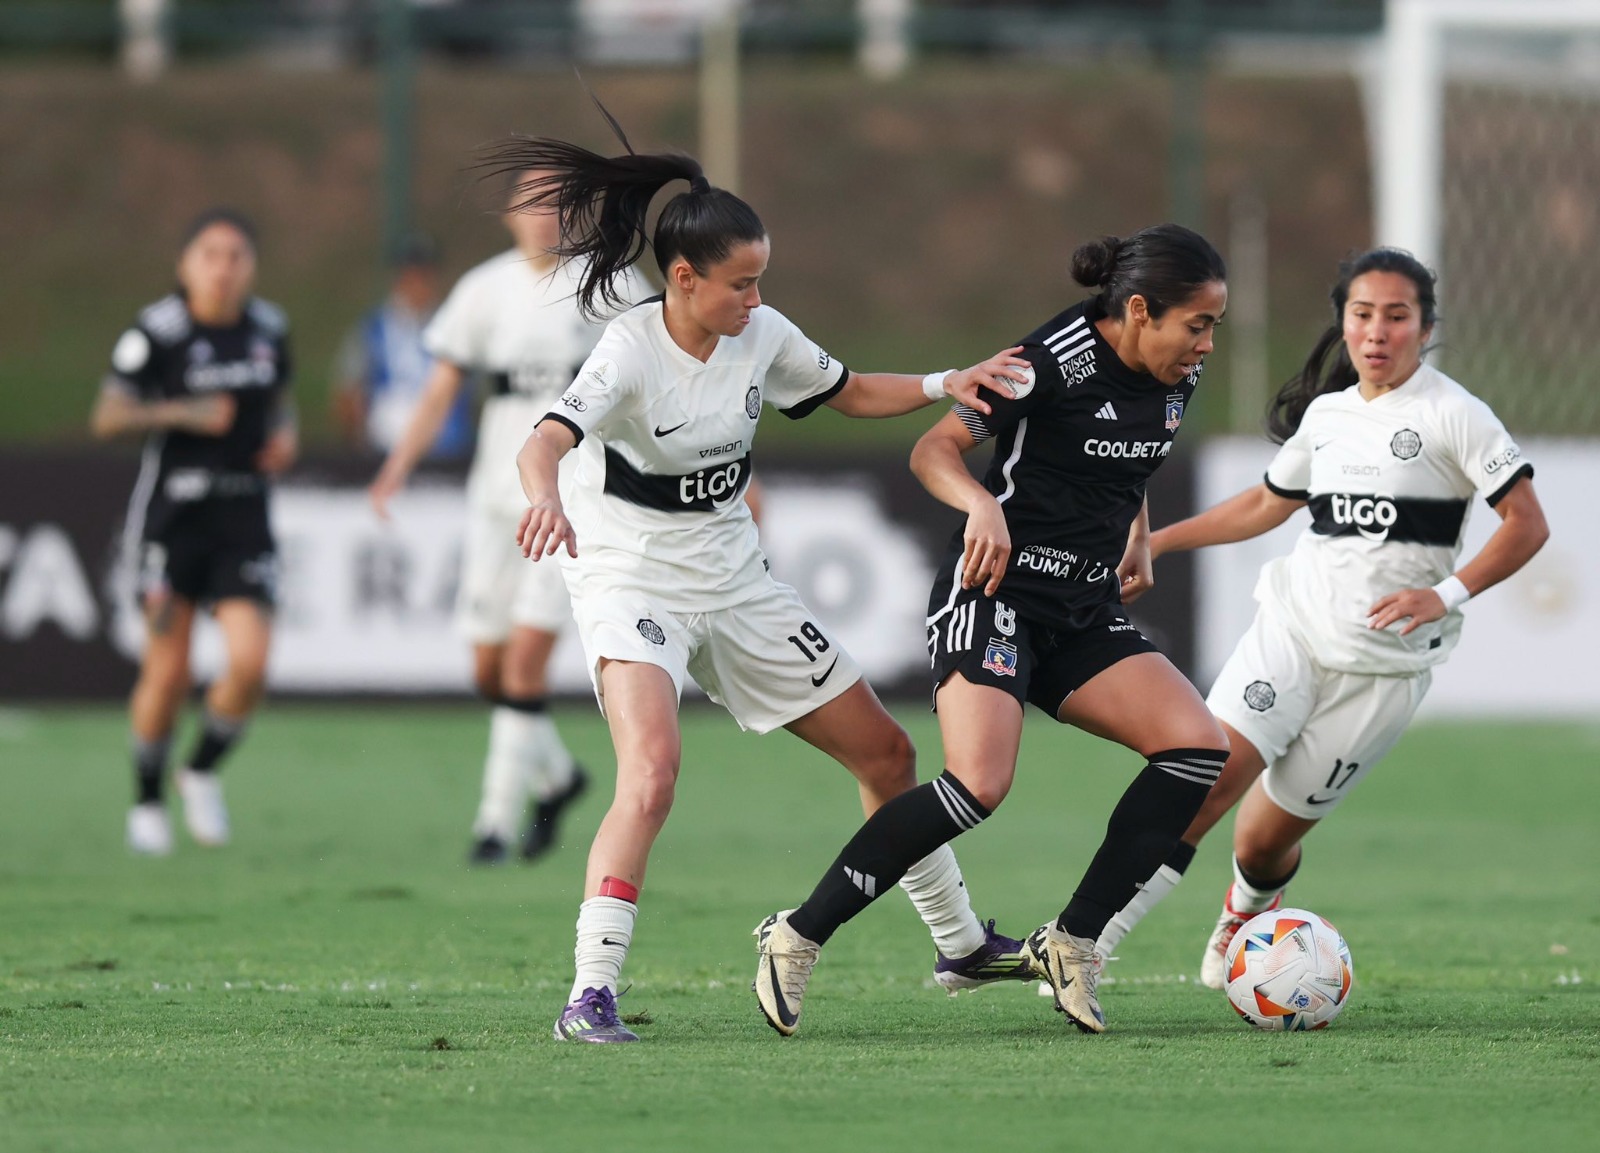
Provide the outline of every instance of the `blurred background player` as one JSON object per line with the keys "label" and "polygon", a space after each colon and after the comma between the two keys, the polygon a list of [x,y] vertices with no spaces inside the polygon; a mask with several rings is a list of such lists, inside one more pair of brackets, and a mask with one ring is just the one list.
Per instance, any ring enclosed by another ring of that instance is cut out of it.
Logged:
{"label": "blurred background player", "polygon": [[[383,454],[390,453],[409,424],[432,372],[433,361],[423,335],[439,304],[441,291],[438,246],[424,233],[408,237],[395,255],[393,280],[388,297],[347,334],[339,350],[331,402],[335,422],[347,444]],[[426,455],[429,460],[459,459],[470,452],[473,442],[471,392],[460,390]]]}
{"label": "blurred background player", "polygon": [[[536,558],[562,552],[588,668],[617,752],[617,783],[613,801],[592,844],[577,926],[573,989],[553,1029],[556,1038],[596,1043],[636,1042],[615,1011],[621,972],[630,947],[650,851],[670,812],[682,755],[679,707],[683,682],[690,676],[744,728],[764,733],[783,727],[851,770],[867,813],[915,784],[915,750],[845,651],[818,624],[795,590],[772,577],[744,500],[754,436],[765,403],[798,420],[826,405],[850,417],[888,417],[916,411],[950,392],[979,405],[978,386],[1004,389],[1023,363],[1006,353],[968,370],[922,377],[852,373],[761,300],[759,287],[771,251],[766,229],[749,204],[710,184],[697,161],[680,154],[634,154],[616,121],[606,116],[629,154],[610,158],[555,140],[514,140],[497,150],[492,160],[511,172],[534,167],[550,174],[524,186],[530,201],[560,208],[564,250],[590,259],[580,298],[586,310],[614,304],[623,277],[649,246],[666,283],[665,293],[616,317],[570,388],[548,410],[518,456],[529,507],[522,524],[522,550]],[[937,846],[902,870],[906,890],[936,940],[936,980],[951,989],[1031,976],[1019,942],[982,925],[973,913],[953,851]],[[690,186],[666,202],[651,235],[645,220],[654,194],[677,180]],[[579,465],[558,485],[561,461],[570,454]]]}
{"label": "blurred background player", "polygon": [[127,843],[138,854],[163,855],[172,850],[172,832],[162,792],[175,719],[190,682],[190,648],[196,609],[207,607],[219,625],[226,649],[226,667],[206,692],[200,732],[177,778],[187,827],[198,844],[227,844],[231,831],[217,772],[262,696],[271,638],[277,556],[268,514],[268,480],[291,466],[297,451],[296,421],[287,393],[291,377],[286,318],[279,308],[251,295],[257,270],[254,225],[236,212],[218,208],[202,214],[190,227],[178,259],[177,290],[141,311],[134,325],[119,338],[89,424],[95,437],[144,436],[144,454],[128,513],[124,545],[137,553],[137,586],[147,635],[130,707],[137,791],[126,825]]}
{"label": "blurred background player", "polygon": [[[420,400],[368,491],[378,515],[387,519],[390,501],[445,427],[470,372],[485,375],[493,392],[484,402],[467,491],[469,510],[456,621],[473,648],[476,689],[493,705],[480,804],[474,823],[470,860],[483,865],[501,862],[521,832],[521,856],[532,860],[552,848],[559,816],[587,787],[587,776],[564,744],[547,710],[547,673],[552,652],[572,609],[558,567],[527,564],[517,546],[517,522],[526,505],[517,477],[516,455],[527,435],[565,389],[599,337],[603,326],[582,316],[575,299],[586,265],[561,259],[553,251],[560,239],[556,213],[542,210],[514,210],[509,202],[502,216],[515,246],[463,274],[426,330],[425,345],[435,361]],[[640,298],[644,290],[631,277],[618,286],[625,301]],[[518,201],[517,183],[537,173],[512,174],[510,202]]]}
{"label": "blurred background player", "polygon": [[[792,1034],[818,950],[914,862],[987,819],[1005,798],[1015,777],[1026,703],[1056,719],[1128,747],[1146,760],[1111,814],[1104,839],[1063,912],[1028,937],[1027,955],[1053,988],[1055,1007],[1086,1033],[1106,1029],[1095,987],[1101,964],[1094,945],[1106,922],[1165,857],[1195,814],[1227,757],[1224,736],[1189,680],[1128,619],[1119,594],[1122,578],[1149,570],[1146,483],[1170,451],[1227,303],[1226,267],[1211,244],[1188,228],[1166,224],[1082,245],[1071,257],[1073,279],[1100,291],[1044,323],[1020,343],[1031,377],[1015,397],[992,396],[992,413],[959,404],[921,438],[912,454],[912,469],[931,494],[967,517],[953,536],[931,592],[927,622],[945,770],[939,777],[898,796],[871,815],[800,907],[771,915],[761,926],[756,991],[763,1013],[779,1033]],[[995,450],[982,482],[972,477],[963,456],[992,438]]]}
{"label": "blurred background player", "polygon": [[[1207,703],[1228,734],[1231,749],[1223,774],[1172,854],[1106,928],[1097,948],[1107,958],[1133,926],[1179,882],[1201,840],[1243,796],[1234,831],[1234,877],[1203,957],[1201,979],[1209,988],[1224,988],[1226,950],[1244,921],[1279,904],[1302,859],[1301,842],[1398,742],[1430,687],[1432,667],[1446,659],[1460,637],[1462,603],[1520,571],[1549,537],[1545,517],[1532,485],[1533,469],[1490,407],[1422,360],[1438,314],[1435,275],[1407,252],[1379,247],[1344,263],[1331,293],[1335,316],[1298,374],[1282,386],[1269,411],[1268,430],[1281,447],[1260,485],[1151,535],[1151,556],[1250,539],[1276,528],[1301,507],[1310,507],[1313,519],[1290,555],[1268,563],[1256,587],[1257,615],[1216,680]],[[1472,495],[1481,496],[1503,520],[1476,556],[1456,570]],[[1124,586],[1129,601],[1151,586],[1142,578]]]}

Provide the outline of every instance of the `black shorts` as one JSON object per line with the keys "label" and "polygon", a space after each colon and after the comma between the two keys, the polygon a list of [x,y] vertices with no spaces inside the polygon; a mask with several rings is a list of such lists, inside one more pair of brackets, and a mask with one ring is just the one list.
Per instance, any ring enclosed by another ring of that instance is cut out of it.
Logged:
{"label": "black shorts", "polygon": [[249,599],[271,609],[276,601],[278,558],[264,500],[211,500],[173,510],[155,520],[161,527],[141,542],[138,589],[142,600],[152,596],[173,595],[194,603],[207,605],[228,599]]}
{"label": "black shorts", "polygon": [[959,672],[970,683],[998,688],[1024,703],[1033,703],[1055,719],[1063,702],[1091,678],[1128,656],[1160,651],[1128,618],[1125,608],[1119,603],[1109,603],[1087,610],[1079,628],[1056,627],[1028,620],[997,598],[986,597],[980,589],[961,590],[953,603],[927,626],[935,692],[952,673]]}

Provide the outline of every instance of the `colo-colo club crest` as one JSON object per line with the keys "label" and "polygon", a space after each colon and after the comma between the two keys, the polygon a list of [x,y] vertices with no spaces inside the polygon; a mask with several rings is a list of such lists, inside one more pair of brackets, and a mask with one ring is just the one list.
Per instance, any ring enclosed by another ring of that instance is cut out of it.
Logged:
{"label": "colo-colo club crest", "polygon": [[1174,432],[1178,429],[1182,419],[1184,410],[1184,397],[1180,394],[1170,395],[1166,398],[1164,427],[1167,432]]}

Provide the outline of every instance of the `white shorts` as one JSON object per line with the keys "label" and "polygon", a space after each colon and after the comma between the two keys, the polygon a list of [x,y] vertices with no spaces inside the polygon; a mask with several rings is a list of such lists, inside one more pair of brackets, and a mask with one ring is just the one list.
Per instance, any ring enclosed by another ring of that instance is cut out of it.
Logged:
{"label": "white shorts", "polygon": [[515,535],[521,515],[470,505],[463,547],[462,572],[455,613],[456,627],[471,644],[496,644],[505,642],[513,627],[527,627],[558,633],[571,617],[570,602],[558,560],[550,556],[535,562],[522,556]]}
{"label": "white shorts", "polygon": [[1431,685],[1431,670],[1412,675],[1384,676],[1336,672],[1322,667],[1294,634],[1266,609],[1261,609],[1219,675],[1206,701],[1210,711],[1252,743],[1268,765],[1261,779],[1267,796],[1288,814],[1314,821],[1326,817],[1397,743]]}
{"label": "white shorts", "polygon": [[764,733],[799,719],[842,694],[863,676],[857,663],[818,624],[792,587],[769,579],[766,588],[738,606],[704,613],[680,613],[664,609],[652,592],[636,589],[585,589],[572,606],[601,711],[606,707],[598,669],[603,658],[657,665],[669,674],[680,697],[687,674],[744,729]]}

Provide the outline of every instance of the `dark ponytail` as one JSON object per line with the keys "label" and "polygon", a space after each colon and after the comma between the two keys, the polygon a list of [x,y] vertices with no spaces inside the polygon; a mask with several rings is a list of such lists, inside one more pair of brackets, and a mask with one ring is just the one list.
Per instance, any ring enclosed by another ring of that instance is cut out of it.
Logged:
{"label": "dark ponytail", "polygon": [[1353,280],[1371,271],[1395,273],[1410,279],[1416,290],[1424,333],[1431,329],[1437,320],[1436,275],[1408,251],[1383,246],[1342,261],[1339,267],[1339,276],[1329,293],[1334,315],[1332,324],[1321,334],[1299,372],[1283,384],[1269,406],[1265,423],[1270,438],[1281,445],[1296,433],[1310,404],[1320,395],[1342,391],[1359,382],[1359,377],[1343,340],[1344,314]]}
{"label": "dark ponytail", "polygon": [[1087,287],[1102,289],[1098,297],[1104,314],[1121,319],[1128,301],[1136,294],[1145,298],[1152,319],[1157,319],[1173,306],[1183,302],[1208,283],[1226,281],[1226,264],[1214,247],[1199,234],[1180,225],[1168,223],[1145,228],[1125,238],[1107,237],[1086,243],[1073,252],[1070,268],[1074,280]]}
{"label": "dark ponytail", "polygon": [[[737,244],[765,239],[767,231],[753,209],[733,193],[712,187],[697,159],[682,153],[636,154],[615,118],[596,100],[597,106],[626,150],[626,155],[608,158],[570,143],[547,138],[515,137],[487,149],[479,166],[487,179],[538,170],[544,174],[515,184],[522,197],[511,210],[554,209],[559,217],[562,241],[554,251],[563,258],[585,258],[588,262],[577,294],[581,310],[592,317],[628,304],[616,290],[616,280],[652,246],[663,277],[674,260],[682,256],[699,275],[729,256]],[[666,185],[677,180],[688,181],[690,189],[669,199],[658,218],[653,239],[647,230],[647,215],[652,198]]]}

